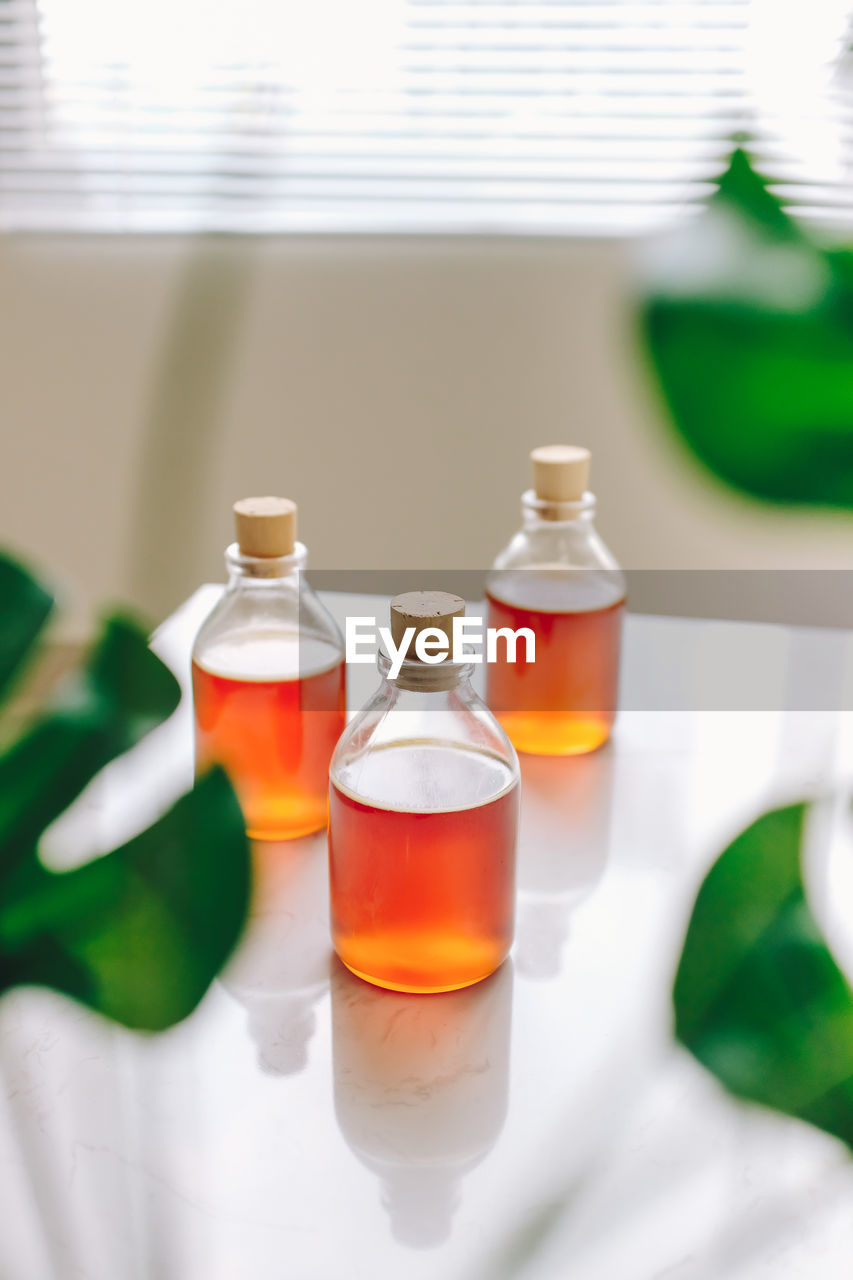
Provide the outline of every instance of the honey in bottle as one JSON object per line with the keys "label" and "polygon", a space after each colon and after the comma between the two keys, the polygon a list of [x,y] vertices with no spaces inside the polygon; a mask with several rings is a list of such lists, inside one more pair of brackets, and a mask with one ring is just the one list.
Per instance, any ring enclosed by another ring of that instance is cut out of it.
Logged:
{"label": "honey in bottle", "polygon": [[499,640],[496,660],[486,666],[487,700],[519,752],[549,755],[583,754],[601,746],[609,738],[616,714],[621,632],[625,601],[625,578],[594,528],[595,496],[587,490],[590,461],[588,449],[558,444],[532,450],[534,488],[522,494],[523,526],[497,558],[487,580],[488,626],[499,628],[531,628],[535,637],[534,660],[528,662],[524,644],[517,645],[516,662],[509,661],[507,647]]}
{"label": "honey in bottle", "polygon": [[225,593],[200,630],[193,649],[192,668],[197,768],[216,761],[226,768],[237,793],[251,838],[281,840],[308,834],[326,826],[328,766],[345,721],[345,674],[343,640],[336,625],[305,579],[306,547],[296,540],[296,504],[281,498],[256,498],[235,503],[237,541],[225,550],[229,580]]}
{"label": "honey in bottle", "polygon": [[339,958],[353,973],[379,986],[407,992],[440,992],[469,986],[497,969],[509,950],[513,938],[519,770],[512,744],[470,685],[471,663],[452,661],[452,652],[437,663],[417,659],[413,647],[418,633],[432,630],[434,639],[452,635],[452,618],[464,614],[464,600],[443,592],[409,592],[391,602],[391,635],[398,647],[409,627],[413,632],[399,674],[392,680],[390,657],[379,651],[380,689],[344,731],[330,767],[329,841],[332,938]]}

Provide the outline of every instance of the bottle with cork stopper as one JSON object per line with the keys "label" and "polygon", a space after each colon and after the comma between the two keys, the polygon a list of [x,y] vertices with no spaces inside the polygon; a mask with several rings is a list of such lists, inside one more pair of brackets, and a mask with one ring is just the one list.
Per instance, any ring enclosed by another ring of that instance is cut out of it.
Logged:
{"label": "bottle with cork stopper", "polygon": [[343,640],[337,625],[311,589],[305,575],[307,547],[296,539],[297,506],[286,498],[260,497],[234,503],[236,539],[225,551],[229,585],[200,630],[191,655],[197,765],[216,761],[226,767],[242,806],[250,837],[279,841],[308,834],[326,826],[328,765],[345,720],[345,673]]}
{"label": "bottle with cork stopper", "polygon": [[[379,689],[343,732],[330,766],[329,843],[332,939],[339,958],[354,974],[379,986],[407,992],[439,992],[469,986],[496,970],[508,952],[513,938],[519,776],[518,761],[510,740],[470,684],[473,665],[437,651],[466,607],[462,598],[444,592],[414,591],[391,600],[391,634],[397,650],[410,633],[406,655],[394,679],[391,658],[381,647],[377,664],[382,678]],[[420,637],[421,651],[431,653],[431,660],[420,660],[415,647]]]}
{"label": "bottle with cork stopper", "polygon": [[536,637],[534,661],[509,662],[499,646],[498,661],[486,665],[487,701],[519,751],[547,755],[574,755],[594,750],[608,741],[616,715],[621,633],[625,602],[625,577],[593,526],[596,498],[589,490],[590,450],[574,445],[552,445],[534,449],[530,455],[534,485],[521,496],[523,525],[495,561],[487,580],[488,626],[499,628],[531,627]]}

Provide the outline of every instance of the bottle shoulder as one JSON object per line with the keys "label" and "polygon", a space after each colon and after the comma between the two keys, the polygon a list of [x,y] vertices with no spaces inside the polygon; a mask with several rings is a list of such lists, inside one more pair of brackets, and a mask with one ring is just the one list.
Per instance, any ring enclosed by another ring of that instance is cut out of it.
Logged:
{"label": "bottle shoulder", "polygon": [[333,755],[330,768],[330,779],[357,799],[390,803],[382,778],[406,775],[418,783],[414,794],[429,794],[429,778],[458,775],[462,781],[454,794],[472,797],[463,805],[446,804],[448,788],[442,783],[440,808],[461,807],[482,802],[486,779],[491,778],[495,795],[519,778],[518,763],[514,748],[496,718],[470,687],[433,694],[405,692],[389,680],[383,680],[381,687],[345,728]]}
{"label": "bottle shoulder", "polygon": [[494,560],[493,569],[558,566],[563,568],[598,569],[614,572],[620,571],[617,561],[592,523],[569,522],[549,524],[543,520],[533,527],[520,528]]}
{"label": "bottle shoulder", "polygon": [[487,577],[487,591],[490,596],[511,605],[529,608],[551,608],[557,612],[605,608],[625,600],[627,581],[615,558],[592,525],[556,524],[550,527],[544,523],[536,527],[520,529],[497,557]]}
{"label": "bottle shoulder", "polygon": [[193,661],[225,675],[253,675],[260,679],[282,679],[319,672],[343,662],[344,644],[339,628],[318,597],[304,583],[298,590],[271,590],[267,584],[259,590],[240,585],[229,585],[198,631],[192,650]]}

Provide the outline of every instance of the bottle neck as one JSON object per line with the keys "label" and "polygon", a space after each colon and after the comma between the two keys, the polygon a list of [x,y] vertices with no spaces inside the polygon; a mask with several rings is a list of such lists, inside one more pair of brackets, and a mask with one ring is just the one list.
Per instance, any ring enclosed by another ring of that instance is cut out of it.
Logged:
{"label": "bottle neck", "polygon": [[300,573],[307,565],[307,549],[303,543],[296,542],[291,555],[280,557],[253,557],[244,554],[236,542],[226,548],[225,557],[229,589],[241,589],[274,590],[284,585],[291,587],[298,585]]}
{"label": "bottle neck", "polygon": [[532,488],[523,493],[521,503],[523,527],[528,530],[546,527],[569,526],[592,529],[596,506],[596,498],[592,492],[587,491],[580,500],[573,502],[550,502],[539,498]]}
{"label": "bottle neck", "polygon": [[467,689],[473,672],[473,663],[453,663],[446,659],[439,663],[431,664],[415,659],[404,659],[396,677],[391,676],[392,659],[384,649],[380,647],[376,663],[380,673],[390,686],[406,691],[427,694],[440,694],[455,689]]}

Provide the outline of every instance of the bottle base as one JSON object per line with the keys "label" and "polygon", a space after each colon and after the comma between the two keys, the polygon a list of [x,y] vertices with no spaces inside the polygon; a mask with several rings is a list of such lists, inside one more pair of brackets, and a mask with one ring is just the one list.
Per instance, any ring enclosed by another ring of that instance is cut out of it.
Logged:
{"label": "bottle base", "polygon": [[321,822],[315,821],[298,826],[274,828],[247,826],[246,830],[248,838],[256,841],[273,842],[279,842],[292,840],[320,832],[326,829],[327,823],[325,819]]}
{"label": "bottle base", "polygon": [[611,739],[612,721],[592,718],[588,719],[557,713],[501,713],[497,717],[518,753],[551,756],[572,756],[589,754],[603,747]]}
{"label": "bottle base", "polygon": [[556,757],[575,757],[594,753],[604,747],[610,739],[610,734],[591,744],[575,744],[559,746],[531,744],[523,745],[513,741],[516,750],[519,754]]}
{"label": "bottle base", "polygon": [[432,994],[461,989],[478,983],[495,971],[507,956],[512,936],[484,936],[476,939],[453,931],[417,928],[413,923],[396,929],[351,936],[335,928],[333,922],[332,937],[333,945],[340,960],[354,975],[371,984],[390,990],[415,994]]}
{"label": "bottle base", "polygon": [[491,976],[500,966],[500,964],[475,977],[466,978],[465,980],[444,985],[417,985],[398,983],[368,974],[341,960],[347,969],[358,978],[374,986],[393,991],[411,994],[439,994],[458,990],[475,985]]}

